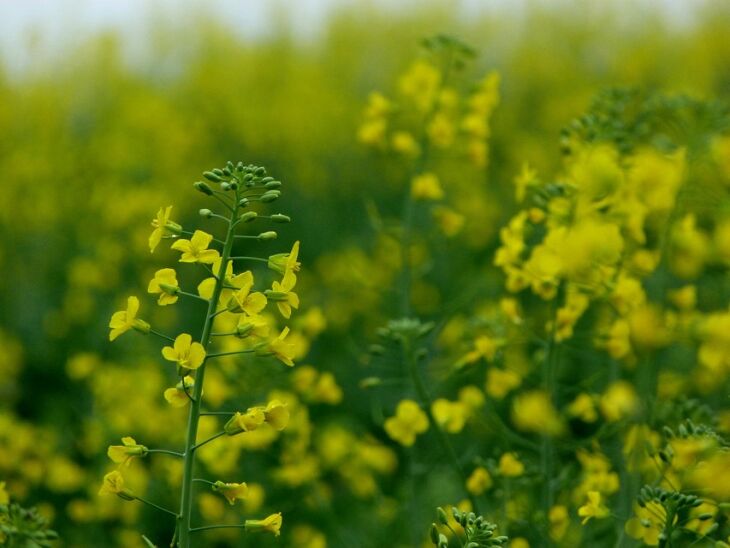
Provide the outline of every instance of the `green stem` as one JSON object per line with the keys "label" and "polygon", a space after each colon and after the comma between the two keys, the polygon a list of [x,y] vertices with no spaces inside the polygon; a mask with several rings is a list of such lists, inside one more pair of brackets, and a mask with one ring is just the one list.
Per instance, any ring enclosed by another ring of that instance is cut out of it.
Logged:
{"label": "green stem", "polygon": [[[450,465],[461,481],[461,488],[465,489],[467,477],[460,463],[457,455],[447,436],[435,419],[431,411],[432,401],[427,389],[424,381],[420,373],[411,340],[408,338],[403,339],[403,351],[405,360],[414,385],[421,404],[424,408],[428,418],[431,427],[434,431],[439,442],[442,448],[446,454]],[[467,496],[472,504],[472,508],[475,513],[479,513],[477,500],[471,493],[466,492]]]}
{"label": "green stem", "polygon": [[244,354],[248,353],[252,353],[255,351],[252,349],[246,349],[248,350],[243,350],[223,352],[217,353],[208,354],[206,358],[213,358],[226,356],[231,355]]}
{"label": "green stem", "polygon": [[180,290],[177,291],[178,294],[194,298],[203,301],[207,303],[209,299],[206,299],[196,294]]}
{"label": "green stem", "polygon": [[169,336],[163,334],[154,330],[150,329],[149,333],[153,334],[159,337],[168,341],[174,342],[175,339]]}
{"label": "green stem", "polygon": [[192,447],[193,450],[196,450],[210,442],[225,434],[225,432],[221,431],[209,438],[197,444]]}
{"label": "green stem", "polygon": [[234,528],[242,529],[246,529],[246,525],[211,525],[207,526],[198,527],[190,529],[190,532],[196,532],[215,529]]}
{"label": "green stem", "polygon": [[150,453],[156,453],[167,454],[181,458],[184,457],[183,453],[178,452],[169,450],[161,449],[148,449],[147,452]]}
{"label": "green stem", "polygon": [[[184,456],[183,479],[181,497],[179,532],[179,548],[190,548],[191,544],[192,492],[196,443],[206,365],[205,361],[196,372],[195,382],[189,414]],[[216,283],[208,307],[201,335],[200,342],[207,351],[218,304],[223,287],[226,266],[231,255],[234,239],[235,222],[238,210],[238,193],[236,193],[236,204],[231,210],[231,216],[224,245],[221,254],[221,260],[219,270],[215,277]]]}
{"label": "green stem", "polygon": [[135,497],[135,499],[158,510],[165,512],[177,518],[180,517],[176,513],[170,510],[149,501],[140,497]]}

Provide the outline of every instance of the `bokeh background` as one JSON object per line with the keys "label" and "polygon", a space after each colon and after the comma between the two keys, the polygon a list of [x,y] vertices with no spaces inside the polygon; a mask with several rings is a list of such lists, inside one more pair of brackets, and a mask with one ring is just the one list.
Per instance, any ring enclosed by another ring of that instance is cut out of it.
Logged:
{"label": "bokeh background", "polygon": [[[420,39],[442,32],[460,37],[478,53],[464,72],[473,81],[494,70],[500,74],[499,103],[490,120],[489,166],[477,177],[457,163],[448,165],[452,177],[471,177],[482,198],[457,246],[441,241],[432,252],[442,262],[430,284],[416,288],[419,314],[438,319],[467,274],[484,277],[476,290],[482,299],[501,292],[498,272],[491,265],[499,230],[515,211],[513,180],[526,161],[540,173],[556,173],[562,164],[560,131],[589,108],[594,97],[607,88],[627,86],[706,99],[727,98],[730,91],[730,9],[722,2],[299,2],[1,2],[0,7],[0,415],[0,477],[14,501],[41,507],[67,546],[139,546],[142,532],[163,546],[170,527],[150,509],[96,496],[102,475],[110,469],[105,447],[128,434],[150,446],[172,446],[181,439],[185,415],[167,406],[161,393],[171,382],[158,357],[157,341],[134,336],[111,346],[107,339],[109,315],[131,294],[142,295],[155,270],[173,263],[172,252],[150,255],[146,242],[156,208],[174,203],[177,220],[186,226],[198,223],[197,210],[208,205],[190,186],[203,171],[232,159],[264,165],[286,185],[278,206],[295,220],[279,232],[278,252],[302,240],[301,313],[295,318],[301,366],[313,365],[301,374],[272,363],[228,364],[211,381],[210,398],[246,407],[277,390],[289,393],[301,410],[290,438],[243,441],[203,456],[209,469],[261,486],[245,507],[246,516],[281,510],[285,516],[284,546],[408,546],[425,539],[435,504],[456,503],[464,497],[458,482],[437,465],[442,456],[428,441],[419,448],[425,459],[409,472],[405,452],[381,428],[403,386],[376,395],[359,387],[362,379],[372,375],[367,354],[375,328],[392,318],[393,244],[380,235],[380,219],[399,215],[405,172],[357,141],[364,108],[372,90],[394,91],[398,77],[419,54]],[[127,481],[156,501],[176,500],[177,463],[156,459],[130,467]],[[171,331],[198,324],[195,302],[170,310],[156,308],[151,299],[142,306],[152,324]],[[204,494],[198,511],[207,520],[236,519],[243,511]],[[712,278],[714,307],[727,307],[727,279],[723,270]],[[249,540],[221,534],[208,545],[261,546],[273,540],[261,537]],[[719,210],[724,192],[696,198],[706,209]],[[412,474],[424,476],[418,505],[410,495]],[[485,455],[501,436],[482,432],[479,443]],[[330,373],[317,387],[310,377]],[[511,534],[530,538],[529,526]]]}

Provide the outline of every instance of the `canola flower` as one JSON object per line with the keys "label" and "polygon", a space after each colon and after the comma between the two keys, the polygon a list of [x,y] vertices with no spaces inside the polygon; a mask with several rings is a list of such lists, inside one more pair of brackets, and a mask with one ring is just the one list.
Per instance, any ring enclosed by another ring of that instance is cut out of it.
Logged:
{"label": "canola flower", "polygon": [[[278,337],[269,340],[269,321],[261,315],[270,300],[275,303],[286,320],[299,305],[299,296],[292,292],[300,265],[298,260],[299,242],[295,243],[289,253],[259,259],[269,263],[275,273],[283,275],[281,281],[274,280],[269,294],[253,291],[254,275],[250,270],[236,275],[234,261],[252,259],[233,255],[234,244],[249,237],[264,242],[277,238],[275,231],[264,231],[255,236],[238,234],[240,223],[250,223],[259,217],[255,211],[242,211],[253,199],[267,204],[280,196],[281,183],[266,175],[265,168],[229,162],[225,167],[203,173],[207,182],[199,181],[193,186],[204,195],[216,197],[230,215],[226,217],[205,209],[199,210],[202,218],[226,220],[227,226],[226,238],[220,241],[207,231],[195,230],[192,235],[170,220],[171,207],[161,208],[153,224],[154,229],[149,241],[151,251],[155,250],[163,238],[174,237],[171,249],[181,252],[180,263],[200,264],[214,276],[199,283],[197,294],[184,291],[179,284],[176,271],[171,268],[159,269],[149,284],[148,293],[159,295],[157,303],[163,306],[176,303],[180,298],[190,298],[205,302],[207,306],[203,330],[198,342],[188,333],[182,333],[173,338],[152,329],[148,323],[137,318],[140,303],[136,297],[129,297],[126,310],[115,312],[109,324],[111,340],[132,329],[173,342],[161,349],[163,358],[177,365],[178,385],[164,390],[164,399],[174,408],[190,406],[185,445],[182,451],[152,448],[140,445],[131,437],[123,437],[121,446],[108,446],[108,456],[115,464],[128,465],[133,458],[161,453],[180,458],[182,462],[182,482],[179,511],[173,511],[138,496],[125,486],[125,480],[119,471],[110,472],[104,478],[99,494],[113,494],[130,501],[136,500],[175,517],[172,545],[187,548],[193,544],[193,536],[207,530],[232,527],[225,524],[192,527],[193,483],[197,481],[210,484],[213,491],[221,494],[231,503],[248,499],[249,487],[246,483],[211,482],[193,476],[195,458],[199,449],[226,434],[251,433],[267,423],[275,433],[283,430],[288,426],[290,414],[286,404],[273,397],[265,406],[250,407],[245,413],[233,413],[220,432],[199,442],[198,433],[202,410],[204,375],[210,361],[222,356],[274,356],[289,366],[293,365],[294,352],[293,345],[285,341],[290,329],[285,326]],[[282,520],[279,512],[261,520],[247,520],[236,528],[249,532],[265,531],[279,537]],[[213,342],[219,343],[227,336],[235,340],[255,340],[255,344],[230,351],[214,351]],[[215,321],[223,312],[236,317],[237,329],[232,332],[214,333],[214,326],[223,323]],[[276,214],[264,218],[280,223],[290,221],[288,216]],[[213,190],[210,184],[217,185],[220,190]],[[182,234],[190,235],[190,239],[180,238]],[[222,245],[220,250],[210,246]]]}

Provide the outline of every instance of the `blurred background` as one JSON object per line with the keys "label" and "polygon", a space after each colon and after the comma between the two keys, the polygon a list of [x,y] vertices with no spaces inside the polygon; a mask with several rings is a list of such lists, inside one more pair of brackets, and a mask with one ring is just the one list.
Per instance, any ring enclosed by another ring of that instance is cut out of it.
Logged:
{"label": "blurred background", "polygon": [[[397,78],[419,54],[420,39],[439,33],[453,34],[472,46],[478,55],[465,71],[474,80],[498,71],[500,102],[491,119],[490,160],[480,181],[487,200],[467,221],[469,242],[437,280],[446,288],[453,273],[488,268],[500,229],[514,211],[512,181],[525,161],[544,174],[560,168],[560,130],[589,108],[594,97],[607,87],[626,86],[706,98],[727,98],[730,91],[730,6],[724,2],[676,1],[549,2],[545,1],[234,1],[5,1],[0,2],[0,403],[0,477],[15,500],[40,507],[68,546],[138,546],[141,531],[163,546],[169,527],[144,507],[96,497],[103,472],[110,470],[105,448],[127,434],[150,446],[172,446],[181,439],[184,417],[160,396],[171,380],[159,362],[157,341],[131,337],[109,345],[107,321],[131,293],[141,296],[156,269],[173,264],[172,252],[150,255],[147,245],[151,219],[161,205],[175,204],[175,219],[188,227],[198,223],[197,210],[208,205],[190,186],[205,170],[230,160],[263,165],[286,186],[279,208],[295,220],[281,231],[276,251],[287,251],[294,240],[302,240],[301,313],[297,316],[299,364],[334,376],[312,394],[306,376],[271,364],[253,364],[243,373],[233,373],[233,363],[211,382],[211,398],[245,407],[278,390],[290,391],[306,412],[290,441],[265,439],[238,444],[233,456],[215,450],[203,459],[211,470],[261,485],[261,495],[247,502],[246,513],[285,512],[286,546],[385,546],[403,531],[398,521],[410,516],[425,534],[432,508],[403,508],[399,449],[382,432],[382,411],[357,384],[368,374],[365,350],[375,328],[388,318],[389,248],[377,235],[377,218],[399,214],[402,173],[361,145],[357,136],[369,94],[374,90],[393,91]],[[154,500],[175,500],[176,464],[159,459],[132,467],[127,480]],[[166,311],[143,299],[143,316],[167,331],[197,325],[194,303]],[[199,511],[206,520],[235,519],[242,511],[202,496]],[[459,487],[439,481],[436,474],[427,495],[436,503],[459,500]],[[338,457],[356,442],[366,444],[358,461],[344,472]],[[264,546],[270,539],[247,540],[223,535],[209,545]],[[298,457],[280,461],[281,443],[305,445]],[[423,297],[422,315],[434,314],[433,301]]]}

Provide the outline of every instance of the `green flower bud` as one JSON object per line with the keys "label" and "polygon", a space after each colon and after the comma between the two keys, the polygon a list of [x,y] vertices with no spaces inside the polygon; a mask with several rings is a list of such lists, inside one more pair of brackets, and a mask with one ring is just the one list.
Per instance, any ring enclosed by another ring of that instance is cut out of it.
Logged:
{"label": "green flower bud", "polygon": [[199,213],[200,216],[208,219],[212,217],[213,216],[213,212],[209,209],[201,209],[200,208]]}
{"label": "green flower bud", "polygon": [[272,214],[270,217],[273,222],[280,223],[287,223],[291,222],[291,218],[288,216],[283,214],[277,213],[276,214]]}
{"label": "green flower bud", "polygon": [[225,174],[223,172],[220,168],[216,168],[212,170],[214,174],[219,175],[217,176],[221,177]]}
{"label": "green flower bud", "polygon": [[439,533],[437,527],[435,523],[432,523],[432,525],[430,531],[430,537],[433,544],[438,545],[439,539]]}
{"label": "green flower bud", "polygon": [[263,167],[257,167],[254,172],[255,175],[259,177],[262,177],[266,175],[266,169]]}
{"label": "green flower bud", "polygon": [[221,182],[221,177],[215,173],[211,171],[207,171],[203,173],[203,176],[210,181],[215,182]]}
{"label": "green flower bud", "polygon": [[222,190],[227,191],[232,189],[233,188],[231,184],[227,182],[222,182],[221,185],[220,184]]}
{"label": "green flower bud", "polygon": [[199,181],[194,183],[194,188],[199,191],[207,195],[211,196],[213,195],[213,191],[210,186],[206,183],[202,181]]}
{"label": "green flower bud", "polygon": [[267,289],[264,292],[268,300],[279,301],[286,301],[288,298],[288,294],[285,292],[276,291]]}
{"label": "green flower bud", "polygon": [[444,525],[448,524],[448,517],[445,511],[441,507],[437,507],[436,511],[437,513],[438,522]]}
{"label": "green flower bud", "polygon": [[256,219],[258,216],[257,212],[253,211],[248,211],[240,216],[240,220],[243,222],[250,222]]}
{"label": "green flower bud", "polygon": [[247,207],[249,203],[249,199],[244,197],[239,200],[238,205],[240,207]]}
{"label": "green flower bud", "polygon": [[276,180],[267,181],[264,185],[266,189],[277,189],[281,187],[281,182]]}
{"label": "green flower bud", "polygon": [[274,231],[267,231],[258,235],[258,239],[262,241],[274,240],[278,237],[277,233]]}

